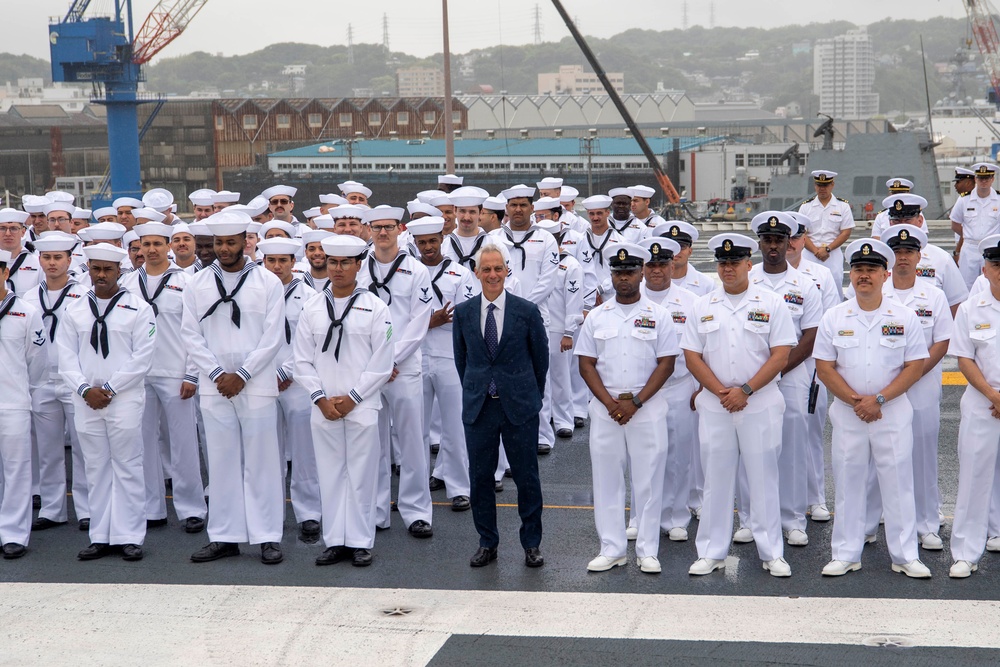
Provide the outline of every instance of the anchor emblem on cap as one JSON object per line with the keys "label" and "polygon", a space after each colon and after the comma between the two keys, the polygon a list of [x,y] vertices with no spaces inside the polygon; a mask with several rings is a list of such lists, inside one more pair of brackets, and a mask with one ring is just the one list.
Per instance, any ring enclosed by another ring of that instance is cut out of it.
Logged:
{"label": "anchor emblem on cap", "polygon": [[618,259],[622,261],[624,261],[628,256],[628,252],[624,249],[620,249],[618,253]]}
{"label": "anchor emblem on cap", "polygon": [[660,251],[660,247],[661,247],[659,243],[653,243],[650,248],[651,254],[656,255],[658,255]]}
{"label": "anchor emblem on cap", "polygon": [[902,183],[898,180],[895,180],[892,185],[893,188],[898,188],[902,187],[901,184]]}
{"label": "anchor emblem on cap", "polygon": [[673,237],[678,235],[680,230],[678,226],[676,225],[675,225],[670,228],[670,233]]}
{"label": "anchor emblem on cap", "polygon": [[903,208],[903,204],[902,200],[897,199],[894,204],[894,207],[896,211],[901,211]]}
{"label": "anchor emblem on cap", "polygon": [[899,239],[903,241],[907,240],[909,236],[908,232],[904,229],[899,232]]}
{"label": "anchor emblem on cap", "polygon": [[727,239],[727,240],[724,241],[723,247],[724,251],[731,251],[733,246],[731,241]]}
{"label": "anchor emblem on cap", "polygon": [[870,245],[868,244],[864,244],[861,249],[862,255],[866,256],[870,254],[872,249]]}
{"label": "anchor emblem on cap", "polygon": [[769,226],[773,228],[777,226],[778,222],[778,220],[776,216],[771,216],[768,221]]}

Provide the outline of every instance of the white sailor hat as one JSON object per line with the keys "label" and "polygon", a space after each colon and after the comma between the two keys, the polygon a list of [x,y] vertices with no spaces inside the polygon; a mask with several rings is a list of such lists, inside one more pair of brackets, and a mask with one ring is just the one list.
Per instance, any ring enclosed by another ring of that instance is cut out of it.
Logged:
{"label": "white sailor hat", "polygon": [[367,198],[371,197],[372,191],[359,182],[349,180],[336,185],[345,196],[352,193],[358,193],[362,194]]}
{"label": "white sailor hat", "polygon": [[72,217],[76,210],[76,206],[72,203],[63,201],[53,201],[53,202],[44,207],[44,213],[48,215],[53,212],[60,211],[65,212]]}
{"label": "white sailor hat", "polygon": [[90,241],[101,241],[118,240],[122,239],[127,230],[123,225],[115,222],[103,222],[94,224],[86,229]]}
{"label": "white sailor hat", "polygon": [[24,195],[22,198],[22,208],[29,213],[44,213],[44,207],[53,202],[52,200],[44,196],[30,195]]}
{"label": "white sailor hat", "polygon": [[145,236],[160,236],[168,239],[172,237],[173,227],[161,222],[150,222],[137,225],[132,230],[141,238]]}
{"label": "white sailor hat", "polygon": [[24,225],[30,216],[28,212],[24,211],[20,211],[10,208],[0,209],[0,223],[7,223],[14,222]]}
{"label": "white sailor hat", "polygon": [[364,224],[370,224],[375,221],[382,220],[393,220],[398,222],[402,220],[404,213],[404,209],[397,207],[393,207],[385,205],[381,205],[374,208],[364,211],[361,219]]}
{"label": "white sailor hat", "polygon": [[252,217],[256,217],[262,215],[268,210],[269,206],[268,200],[261,196],[251,199],[244,207],[245,212]]}
{"label": "white sailor hat", "polygon": [[675,241],[668,237],[656,236],[650,236],[639,241],[638,243],[650,252],[650,257],[649,262],[655,262],[659,261],[663,262],[670,261],[681,249],[680,245]]}
{"label": "white sailor hat", "polygon": [[928,241],[926,232],[920,228],[909,224],[891,225],[884,233],[882,240],[890,248],[895,251],[898,248],[907,248],[919,250],[925,247]]}
{"label": "white sailor hat", "polygon": [[198,189],[188,195],[188,199],[193,205],[202,206],[211,206],[213,203],[213,196],[217,193],[213,190],[209,189]]}
{"label": "white sailor hat", "polygon": [[170,226],[170,234],[171,238],[179,234],[188,234],[194,237],[194,233],[192,232],[189,223],[180,222]]}
{"label": "white sailor hat", "polygon": [[152,208],[140,208],[132,210],[132,215],[137,219],[143,219],[155,222],[161,222],[166,219],[166,215]]}
{"label": "white sailor hat", "polygon": [[456,185],[460,186],[463,185],[464,177],[451,174],[444,174],[437,177],[438,184]]}
{"label": "white sailor hat", "polygon": [[102,207],[93,211],[92,216],[95,220],[100,220],[100,218],[105,217],[114,216],[117,220],[117,212],[115,208],[111,207]]}
{"label": "white sailor hat", "polygon": [[506,208],[506,199],[501,195],[487,198],[482,202],[482,207],[489,210],[498,212],[504,212]]}
{"label": "white sailor hat", "polygon": [[979,244],[978,248],[985,260],[993,262],[1000,261],[1000,234],[994,234],[984,238]]}
{"label": "white sailor hat", "polygon": [[349,235],[340,235],[334,234],[322,240],[323,249],[327,256],[343,258],[348,257],[358,257],[364,253],[367,248],[366,242],[357,237]]}
{"label": "white sailor hat", "polygon": [[562,178],[550,177],[546,177],[535,184],[539,190],[544,189],[561,189],[564,182]]}
{"label": "white sailor hat", "polygon": [[754,216],[751,222],[751,227],[758,236],[769,234],[785,236],[790,236],[798,231],[798,223],[784,212],[771,210],[772,211],[764,211]]}
{"label": "white sailor hat", "polygon": [[890,218],[907,218],[917,216],[928,204],[926,199],[918,195],[910,193],[899,193],[890,195],[883,200],[882,204]]}
{"label": "white sailor hat", "polygon": [[295,238],[295,228],[289,223],[278,220],[271,220],[260,227],[258,234],[263,237],[266,237],[269,232],[273,230],[281,231],[288,238]]}
{"label": "white sailor hat", "polygon": [[246,233],[248,228],[252,221],[249,215],[242,211],[231,211],[226,208],[206,218],[203,222],[211,231],[212,235],[217,237],[224,236],[231,236]]}
{"label": "white sailor hat", "polygon": [[286,196],[290,199],[294,198],[297,192],[297,188],[291,186],[281,185],[276,185],[266,189],[261,192],[260,196],[269,201],[271,199],[276,196]]}
{"label": "white sailor hat", "polygon": [[173,195],[170,191],[163,188],[155,188],[144,193],[142,200],[145,207],[154,209],[161,212],[165,212],[172,207],[174,203],[174,199]]}
{"label": "white sailor hat", "polygon": [[422,235],[429,235],[442,233],[445,220],[438,216],[429,216],[407,223],[407,231],[414,237]]}
{"label": "white sailor hat", "polygon": [[845,257],[850,265],[863,264],[877,265],[887,269],[892,269],[894,265],[895,253],[882,241],[870,238],[862,238],[851,243],[846,250]]}
{"label": "white sailor hat", "polygon": [[[362,208],[361,206],[346,204],[330,210],[328,214],[331,218],[335,220],[343,218],[354,218],[362,220],[365,212],[372,209]],[[316,220],[314,219],[314,224]]]}
{"label": "white sailor hat", "polygon": [[75,197],[73,194],[63,191],[56,190],[45,193],[45,197],[54,202],[58,202],[75,203]]}
{"label": "white sailor hat", "polygon": [[990,163],[982,162],[973,165],[973,170],[976,177],[990,177],[995,175],[998,169],[996,165]]}
{"label": "white sailor hat", "polygon": [[50,231],[42,234],[33,242],[36,252],[40,253],[45,252],[70,252],[81,240],[76,236],[59,231]]}
{"label": "white sailor hat", "polygon": [[188,223],[189,231],[194,237],[205,237],[214,236],[213,230],[204,223],[204,219],[201,221]]}
{"label": "white sailor hat", "polygon": [[519,184],[502,191],[502,194],[506,201],[516,198],[526,198],[531,199],[534,197],[536,189],[532,187],[523,184]]}
{"label": "white sailor hat", "polygon": [[129,230],[124,234],[122,238],[122,242],[123,246],[127,248],[132,242],[141,240],[139,236],[134,230]]}
{"label": "white sailor hat", "polygon": [[308,209],[307,209],[302,212],[303,217],[309,220],[323,214],[320,207],[313,207]]}
{"label": "white sailor hat", "polygon": [[446,206],[453,206],[452,202],[448,194],[438,190],[427,190],[416,193],[416,199],[421,202],[435,207]]}
{"label": "white sailor hat", "polygon": [[575,199],[580,195],[579,190],[571,186],[563,186],[560,190],[560,200],[563,202],[575,201]]}
{"label": "white sailor hat", "polygon": [[812,220],[807,216],[797,211],[785,211],[785,214],[791,218],[796,224],[797,229],[793,229],[791,236],[796,237],[806,233],[812,227]]}
{"label": "white sailor hat", "polygon": [[83,248],[83,252],[88,261],[107,261],[115,263],[121,263],[124,259],[128,257],[128,253],[125,249],[103,242],[87,246]]}
{"label": "white sailor hat", "polygon": [[914,186],[913,182],[905,178],[894,177],[886,180],[886,186],[891,194],[892,193],[909,192]]}
{"label": "white sailor hat", "polygon": [[630,193],[633,198],[644,198],[648,199],[653,197],[656,191],[652,188],[644,185],[636,185],[629,188]]}
{"label": "white sailor hat", "polygon": [[239,203],[240,192],[232,192],[227,190],[224,190],[213,193],[211,197],[213,203]]}
{"label": "white sailor hat", "polygon": [[348,204],[348,201],[340,195],[330,193],[328,194],[322,194],[319,196],[319,200],[322,204],[335,205],[343,205]]}
{"label": "white sailor hat", "polygon": [[558,198],[546,197],[542,197],[535,201],[533,205],[533,210],[536,211],[550,210],[560,208],[561,204]]}
{"label": "white sailor hat", "polygon": [[416,214],[423,214],[426,216],[441,216],[442,212],[437,208],[429,204],[416,200],[414,200],[407,203],[407,211],[411,217]]}
{"label": "white sailor hat", "polygon": [[299,239],[275,238],[258,241],[256,248],[264,255],[295,255],[302,249],[303,245]]}
{"label": "white sailor hat", "polygon": [[652,235],[671,238],[679,243],[684,243],[690,245],[699,239],[699,232],[695,226],[683,221],[675,220],[669,220],[658,224],[652,229]]}
{"label": "white sailor hat", "polygon": [[716,235],[708,241],[708,248],[713,251],[716,261],[727,260],[749,259],[752,254],[758,250],[759,246],[756,241],[746,236],[733,233],[725,232]]}
{"label": "white sailor hat", "polygon": [[958,180],[969,177],[974,177],[976,173],[972,170],[967,168],[961,167],[955,167],[955,173],[954,180]]}
{"label": "white sailor hat", "polygon": [[113,201],[112,206],[116,210],[122,207],[129,207],[132,209],[139,209],[144,207],[143,201],[132,197],[119,197]]}
{"label": "white sailor hat", "polygon": [[304,231],[301,237],[302,243],[306,246],[313,243],[320,242],[329,237],[335,235],[333,232],[323,229],[310,229],[305,231]]}
{"label": "white sailor hat", "polygon": [[246,234],[257,234],[262,226],[262,223],[257,222],[252,220],[247,226]]}
{"label": "white sailor hat", "polygon": [[92,240],[89,234],[89,228],[82,228],[74,233],[81,241],[85,242],[89,242]]}
{"label": "white sailor hat", "polygon": [[587,210],[611,209],[612,201],[612,197],[605,195],[594,195],[583,200],[582,207]]}
{"label": "white sailor hat", "polygon": [[93,211],[90,209],[85,209],[77,207],[74,211],[72,215],[73,219],[89,220],[91,218]]}
{"label": "white sailor hat", "polygon": [[11,253],[8,251],[0,249],[0,262],[6,265],[10,264],[11,260]]}
{"label": "white sailor hat", "polygon": [[448,194],[448,198],[453,205],[457,207],[470,207],[481,206],[486,199],[490,196],[488,192],[481,188],[473,186],[463,186]]}
{"label": "white sailor hat", "polygon": [[[316,216],[311,220],[316,229],[327,230],[333,230],[336,222],[336,218],[329,214]],[[360,217],[360,215],[356,216],[341,216],[344,217]]]}
{"label": "white sailor hat", "polygon": [[648,249],[640,245],[626,242],[616,244],[612,244],[606,247],[602,251],[602,255],[608,263],[611,270],[627,270],[641,267],[644,262],[649,261],[651,255]]}
{"label": "white sailor hat", "polygon": [[824,184],[833,182],[837,175],[837,172],[826,170],[812,170],[811,175],[815,183]]}
{"label": "white sailor hat", "polygon": [[608,196],[612,198],[612,199],[618,196],[625,196],[631,198],[632,196],[630,188],[624,187],[616,187],[618,188],[613,188],[608,192]]}
{"label": "white sailor hat", "polygon": [[562,229],[562,223],[559,219],[554,220],[549,218],[540,218],[534,221],[534,226],[555,235],[560,233]]}

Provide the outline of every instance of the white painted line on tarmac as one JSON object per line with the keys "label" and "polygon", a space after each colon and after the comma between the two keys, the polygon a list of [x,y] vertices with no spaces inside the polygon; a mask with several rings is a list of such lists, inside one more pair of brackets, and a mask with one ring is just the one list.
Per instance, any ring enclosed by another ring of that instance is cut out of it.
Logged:
{"label": "white painted line on tarmac", "polygon": [[906,638],[918,646],[1000,648],[999,603],[992,601],[560,593],[449,590],[234,586],[51,584],[0,583],[0,644],[5,664],[158,665],[195,664],[370,664],[425,665],[452,634],[835,644],[859,644],[875,634]]}

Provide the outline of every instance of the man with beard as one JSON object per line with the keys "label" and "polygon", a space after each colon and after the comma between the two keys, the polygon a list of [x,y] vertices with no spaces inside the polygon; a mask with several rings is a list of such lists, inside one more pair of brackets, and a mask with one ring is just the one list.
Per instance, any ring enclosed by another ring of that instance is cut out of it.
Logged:
{"label": "man with beard", "polygon": [[639,222],[631,212],[632,194],[630,188],[621,187],[610,190],[608,196],[612,198],[610,225],[626,242],[637,243],[643,238],[649,235],[649,229]]}
{"label": "man with beard", "polygon": [[187,223],[181,222],[171,226],[170,249],[174,256],[174,263],[182,270],[186,273],[191,274],[196,273],[195,239]]}

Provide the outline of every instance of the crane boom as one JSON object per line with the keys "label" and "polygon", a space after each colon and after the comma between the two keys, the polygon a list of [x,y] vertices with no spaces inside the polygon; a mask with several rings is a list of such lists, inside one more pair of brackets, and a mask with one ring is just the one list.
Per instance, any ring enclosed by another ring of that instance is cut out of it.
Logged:
{"label": "crane boom", "polygon": [[980,51],[983,56],[985,67],[996,95],[1000,98],[1000,41],[994,19],[996,11],[987,0],[965,0],[964,4],[969,18],[972,31]]}
{"label": "crane boom", "polygon": [[208,0],[160,0],[147,17],[135,38],[133,52],[133,62],[140,65],[148,62],[158,53],[182,33]]}
{"label": "crane boom", "polygon": [[64,19],[64,22],[76,22],[82,20],[83,15],[92,0],[74,0],[69,9]]}

